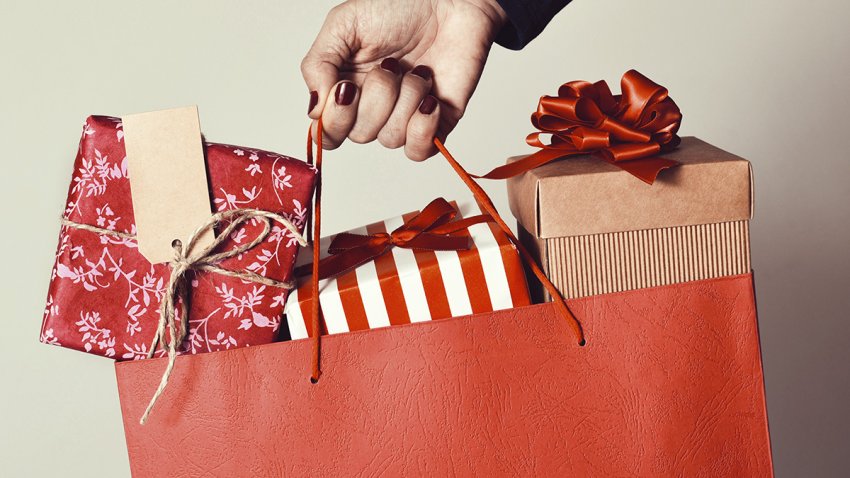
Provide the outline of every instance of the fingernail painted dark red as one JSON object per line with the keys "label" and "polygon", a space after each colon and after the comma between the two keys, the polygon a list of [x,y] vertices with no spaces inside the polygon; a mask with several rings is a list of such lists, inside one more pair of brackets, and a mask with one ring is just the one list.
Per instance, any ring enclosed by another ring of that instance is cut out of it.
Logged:
{"label": "fingernail painted dark red", "polygon": [[353,101],[356,94],[357,88],[355,84],[346,81],[339,84],[336,89],[335,96],[335,100],[336,104],[343,106],[350,105]]}
{"label": "fingernail painted dark red", "polygon": [[429,115],[435,111],[437,104],[437,99],[430,95],[429,95],[424,98],[419,107],[419,111],[423,114]]}
{"label": "fingernail painted dark red", "polygon": [[311,91],[310,94],[310,99],[308,109],[308,114],[314,109],[318,102],[318,95],[317,91]]}
{"label": "fingernail painted dark red", "polygon": [[383,70],[389,71],[396,75],[400,74],[400,65],[397,59],[393,58],[387,58],[382,61],[380,65]]}
{"label": "fingernail painted dark red", "polygon": [[422,65],[417,65],[411,72],[411,74],[418,76],[426,81],[431,79],[432,75],[432,70],[428,66]]}

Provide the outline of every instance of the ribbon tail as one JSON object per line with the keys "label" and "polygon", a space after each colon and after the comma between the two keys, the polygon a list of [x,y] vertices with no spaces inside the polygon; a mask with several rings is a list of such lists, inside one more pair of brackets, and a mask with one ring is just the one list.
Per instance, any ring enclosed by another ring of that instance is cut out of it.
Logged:
{"label": "ribbon tail", "polygon": [[471,237],[467,234],[455,234],[437,235],[424,233],[409,241],[404,245],[399,247],[415,250],[446,251],[455,250],[453,251],[468,250],[471,246]]}
{"label": "ribbon tail", "polygon": [[663,170],[679,165],[680,163],[677,161],[661,157],[651,157],[647,158],[624,161],[615,161],[605,158],[608,162],[629,173],[649,185],[653,184],[657,178],[658,174]]}
{"label": "ribbon tail", "polygon": [[[320,281],[331,277],[335,277],[360,266],[375,259],[384,253],[389,247],[384,245],[377,247],[364,247],[356,249],[350,249],[341,254],[327,256],[318,262],[318,275]],[[313,263],[298,266],[294,272],[294,276],[299,277],[305,277],[313,274]]]}
{"label": "ribbon tail", "polygon": [[587,154],[583,152],[574,150],[550,149],[543,149],[521,159],[495,168],[489,172],[483,175],[471,175],[473,178],[498,180],[511,178],[561,158],[578,154]]}
{"label": "ribbon tail", "polygon": [[468,228],[473,225],[481,223],[491,222],[493,221],[492,217],[486,214],[481,214],[472,216],[453,221],[428,231],[432,234],[442,235],[443,234],[455,234],[460,233],[468,236]]}

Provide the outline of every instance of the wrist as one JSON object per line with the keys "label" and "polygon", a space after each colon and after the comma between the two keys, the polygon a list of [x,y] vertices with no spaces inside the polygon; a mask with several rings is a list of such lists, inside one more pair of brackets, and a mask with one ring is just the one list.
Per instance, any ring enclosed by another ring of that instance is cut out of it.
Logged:
{"label": "wrist", "polygon": [[469,3],[477,8],[490,20],[490,24],[492,28],[492,35],[495,36],[508,21],[507,14],[497,0],[469,0]]}

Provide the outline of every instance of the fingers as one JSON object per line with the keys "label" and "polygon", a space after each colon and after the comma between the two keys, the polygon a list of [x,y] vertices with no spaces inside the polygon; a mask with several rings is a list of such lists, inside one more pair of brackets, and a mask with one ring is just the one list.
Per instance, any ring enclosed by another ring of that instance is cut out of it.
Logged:
{"label": "fingers", "polygon": [[315,120],[321,116],[328,99],[332,94],[332,89],[339,79],[339,70],[351,53],[351,45],[353,41],[351,34],[352,29],[348,27],[351,21],[343,9],[335,8],[329,12],[320,32],[301,64],[301,72],[309,91],[308,116]]}
{"label": "fingers", "polygon": [[312,57],[308,54],[302,62],[301,68],[303,76],[310,90],[310,97],[308,107],[308,116],[313,119],[318,119],[322,114],[323,108],[318,105],[325,105],[328,99],[331,89],[337,81],[338,75],[337,67],[331,62]]}
{"label": "fingers", "polygon": [[[405,147],[405,153],[411,160],[422,161],[436,153],[432,139],[439,134],[441,106],[436,97],[429,94],[433,86],[433,71],[425,65],[419,65],[403,76],[399,62],[392,58],[387,58],[367,73],[360,87],[352,80],[337,81],[326,87],[318,86],[310,94],[309,116],[314,119],[312,127],[316,138],[317,118],[322,117],[324,131],[322,148],[330,150],[337,148],[348,138],[357,143],[366,143],[378,139],[382,145],[391,148]],[[301,66],[308,85],[323,85],[340,74],[331,60],[317,60],[308,54]]]}
{"label": "fingers", "polygon": [[379,65],[375,67],[367,74],[362,86],[362,92],[360,96],[356,121],[348,136],[354,143],[367,143],[375,140],[393,111],[399,92],[399,86],[401,82],[401,67],[397,59],[391,58],[386,58]]}
{"label": "fingers", "polygon": [[377,138],[383,146],[393,149],[403,146],[406,140],[407,126],[411,118],[432,87],[432,72],[430,68],[424,65],[419,65],[404,75],[394,109],[380,131]]}
{"label": "fingers", "polygon": [[[323,132],[323,142],[322,147],[329,150],[337,148],[349,134],[356,121],[360,96],[360,91],[356,84],[347,80],[338,82],[332,89],[333,94],[328,97],[322,110]],[[316,120],[313,125],[314,138],[316,131]]]}
{"label": "fingers", "polygon": [[422,101],[419,106],[410,119],[407,126],[405,146],[405,153],[408,158],[415,161],[422,161],[434,155],[436,151],[433,141],[438,129],[440,116],[440,105],[438,100],[434,96],[428,95]]}

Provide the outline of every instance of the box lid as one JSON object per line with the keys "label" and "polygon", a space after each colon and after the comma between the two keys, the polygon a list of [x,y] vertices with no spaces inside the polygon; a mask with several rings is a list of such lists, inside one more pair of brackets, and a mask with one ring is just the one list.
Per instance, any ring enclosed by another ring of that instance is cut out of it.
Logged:
{"label": "box lid", "polygon": [[[693,137],[684,137],[679,148],[663,156],[680,161],[680,166],[662,171],[653,185],[648,185],[608,162],[588,156],[577,156],[545,165],[508,180],[508,192],[511,211],[525,229],[542,238],[572,236],[743,220],[752,218],[753,190],[750,162]],[[510,158],[509,162],[519,160],[519,156]]]}

